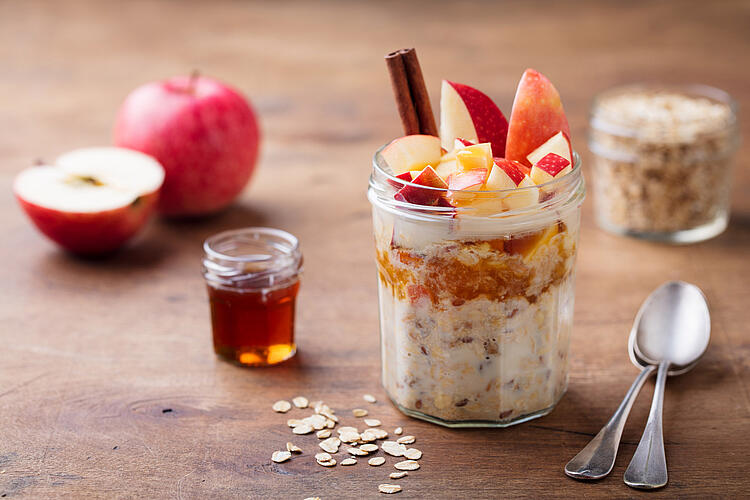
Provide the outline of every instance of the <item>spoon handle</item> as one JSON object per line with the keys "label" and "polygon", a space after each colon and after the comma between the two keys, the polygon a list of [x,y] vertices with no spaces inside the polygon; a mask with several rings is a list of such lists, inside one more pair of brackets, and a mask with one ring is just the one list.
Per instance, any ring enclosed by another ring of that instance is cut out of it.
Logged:
{"label": "spoon handle", "polygon": [[625,423],[634,402],[643,384],[657,367],[649,365],[642,370],[633,383],[618,408],[607,423],[582,451],[569,461],[565,467],[565,473],[572,478],[584,480],[590,480],[599,479],[609,474],[613,467]]}
{"label": "spoon handle", "polygon": [[659,365],[656,383],[650,412],[645,430],[634,455],[624,475],[624,483],[631,487],[641,489],[653,489],[662,487],[667,484],[668,478],[663,439],[662,422],[663,399],[669,363],[668,361],[662,361]]}

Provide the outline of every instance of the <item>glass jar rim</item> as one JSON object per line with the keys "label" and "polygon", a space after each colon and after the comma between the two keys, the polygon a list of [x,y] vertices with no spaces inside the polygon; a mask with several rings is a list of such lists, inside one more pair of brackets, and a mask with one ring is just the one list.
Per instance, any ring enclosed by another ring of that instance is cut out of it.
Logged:
{"label": "glass jar rim", "polygon": [[[552,179],[552,180],[542,184],[526,187],[520,187],[497,190],[461,190],[462,193],[471,194],[475,194],[479,193],[486,194],[508,194],[514,192],[523,192],[538,188],[553,189],[558,185],[562,184],[580,172],[581,168],[581,160],[579,154],[573,150],[573,166],[571,171],[561,177]],[[383,150],[390,142],[380,147],[376,152],[373,158],[373,169],[386,176],[388,180],[401,184],[415,187],[421,189],[445,192],[450,191],[449,189],[427,186],[400,179],[386,169],[387,165],[381,154]]]}
{"label": "glass jar rim", "polygon": [[369,183],[368,197],[372,204],[377,203],[394,212],[407,212],[416,217],[423,218],[438,218],[443,219],[452,214],[460,214],[462,218],[472,219],[503,218],[526,216],[545,218],[545,214],[569,204],[580,205],[585,197],[585,187],[582,171],[580,154],[573,150],[574,165],[571,172],[545,183],[528,187],[497,190],[461,190],[460,193],[470,196],[477,196],[481,199],[489,199],[494,196],[501,197],[514,193],[526,192],[535,189],[552,195],[536,204],[490,214],[478,214],[475,207],[469,205],[461,207],[426,206],[393,199],[393,195],[385,197],[387,186],[413,186],[414,188],[448,193],[449,189],[425,186],[401,179],[392,174],[381,154],[382,150],[389,144],[385,144],[377,150],[372,160],[373,168]]}
{"label": "glass jar rim", "polygon": [[[263,227],[250,227],[239,229],[224,231],[211,236],[204,241],[203,247],[205,255],[203,260],[204,276],[207,280],[225,284],[237,284],[242,283],[244,287],[257,285],[270,286],[294,277],[301,271],[302,257],[298,240],[294,235],[282,230]],[[245,253],[231,254],[230,250],[242,244],[255,248]]]}

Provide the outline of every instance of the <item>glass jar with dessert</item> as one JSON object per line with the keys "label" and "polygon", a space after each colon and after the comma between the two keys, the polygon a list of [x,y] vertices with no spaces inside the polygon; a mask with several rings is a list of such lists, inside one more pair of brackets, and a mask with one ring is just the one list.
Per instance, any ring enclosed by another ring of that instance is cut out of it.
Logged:
{"label": "glass jar with dessert", "polygon": [[589,146],[594,155],[594,198],[597,222],[601,227],[613,233],[666,242],[687,243],[705,240],[721,233],[728,224],[733,155],[739,142],[736,106],[730,96],[721,90],[705,86],[630,85],[609,90],[596,97],[592,110]]}
{"label": "glass jar with dessert", "polygon": [[405,135],[376,152],[367,195],[372,204],[377,266],[383,386],[394,403],[405,414],[450,427],[507,426],[550,413],[568,387],[568,349],[573,319],[575,263],[581,206],[585,191],[579,158],[570,146],[568,126],[557,91],[543,75],[528,69],[520,81],[509,124],[490,98],[471,87],[446,81],[442,85],[440,138],[426,133]]}

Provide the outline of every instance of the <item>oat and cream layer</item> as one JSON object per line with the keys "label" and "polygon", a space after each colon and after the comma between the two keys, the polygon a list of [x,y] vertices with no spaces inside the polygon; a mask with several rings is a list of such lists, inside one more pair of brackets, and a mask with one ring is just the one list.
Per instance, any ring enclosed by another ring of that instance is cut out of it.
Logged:
{"label": "oat and cream layer", "polygon": [[578,212],[531,230],[476,238],[455,232],[438,237],[414,238],[414,227],[392,229],[392,233],[376,232],[384,385],[392,399],[404,408],[446,421],[467,421],[510,422],[551,408],[564,393],[567,383],[567,355],[573,315],[574,260],[578,229]]}

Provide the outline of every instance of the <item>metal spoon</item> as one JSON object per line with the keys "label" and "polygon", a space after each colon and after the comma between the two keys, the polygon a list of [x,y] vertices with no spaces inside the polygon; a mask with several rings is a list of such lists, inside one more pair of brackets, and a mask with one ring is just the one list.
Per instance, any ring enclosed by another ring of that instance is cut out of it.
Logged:
{"label": "metal spoon", "polygon": [[[663,288],[672,284],[668,283],[658,289],[643,303],[636,317],[629,339],[629,351],[630,357],[634,364],[642,370],[631,386],[622,402],[608,422],[588,445],[565,466],[565,473],[572,478],[584,480],[593,480],[602,478],[609,474],[613,467],[625,423],[636,397],[647,378],[656,370],[656,366],[643,361],[636,352],[635,339],[647,309],[655,307],[651,301],[652,297]],[[690,369],[691,365],[677,372],[669,371],[670,376],[680,374]],[[661,311],[648,311],[648,317],[653,316]]]}
{"label": "metal spoon", "polygon": [[[624,475],[624,482],[629,486],[640,489],[653,489],[665,486],[668,480],[662,430],[662,418],[663,398],[667,375],[684,373],[693,367],[706,350],[710,337],[710,316],[706,299],[698,287],[684,282],[676,281],[666,283],[653,292],[647,299],[638,314],[636,331],[631,332],[634,360],[639,364],[639,360],[659,367],[651,408],[644,433],[633,457]],[[676,368],[670,371],[672,364]]]}

